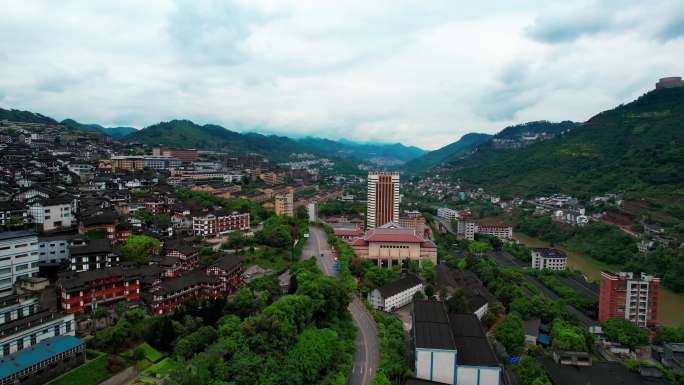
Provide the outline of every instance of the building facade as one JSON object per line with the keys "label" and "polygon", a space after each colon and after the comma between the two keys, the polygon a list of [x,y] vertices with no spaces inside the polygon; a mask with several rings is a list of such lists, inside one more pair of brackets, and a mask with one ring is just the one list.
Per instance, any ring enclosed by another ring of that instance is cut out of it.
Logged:
{"label": "building facade", "polygon": [[193,216],[193,232],[196,236],[209,237],[213,237],[233,231],[248,231],[250,228],[250,213],[245,213],[221,211],[211,213],[201,216]]}
{"label": "building facade", "polygon": [[637,275],[631,272],[621,272],[615,273],[603,271],[601,277],[599,304],[599,321],[604,322],[613,317],[617,317],[626,319],[641,327],[653,327],[657,325],[658,319],[658,311],[660,279],[646,274]]}
{"label": "building facade", "polygon": [[567,255],[561,250],[550,248],[531,248],[531,254],[532,258],[531,265],[532,269],[566,270],[567,264]]}
{"label": "building facade", "polygon": [[397,224],[391,223],[387,223],[381,227],[368,230],[363,236],[352,241],[351,245],[354,252],[360,259],[368,259],[376,261],[379,267],[385,267],[400,266],[405,260],[418,261],[421,265],[423,261],[429,260],[436,265],[437,261],[437,248],[433,242],[425,239],[418,233],[410,229],[401,228]]}
{"label": "building facade", "polygon": [[372,229],[383,225],[390,222],[398,223],[399,219],[399,206],[400,174],[397,172],[369,172],[368,177],[367,216],[367,228]]}
{"label": "building facade", "polygon": [[32,231],[11,231],[0,233],[0,296],[11,295],[16,280],[25,277],[32,277],[38,274],[39,268],[39,255],[38,236]]}
{"label": "building facade", "polygon": [[446,220],[456,220],[460,218],[459,211],[454,209],[450,209],[446,207],[441,207],[437,209],[437,216]]}
{"label": "building facade", "polygon": [[42,230],[47,232],[63,228],[67,228],[71,227],[74,220],[72,213],[71,206],[72,201],[68,198],[54,198],[50,199],[39,199],[29,205],[28,213],[32,223],[39,224]]}
{"label": "building facade", "polygon": [[140,300],[140,284],[141,276],[137,271],[124,269],[119,266],[83,272],[71,272],[61,273],[58,278],[57,285],[60,295],[60,301],[62,310],[67,313],[71,313],[76,315],[89,314],[98,306],[105,306],[110,307],[119,301],[134,302]]}
{"label": "building facade", "polygon": [[382,287],[375,289],[368,294],[368,300],[373,308],[378,310],[390,312],[400,308],[412,302],[416,293],[423,290],[423,283],[418,277],[412,274],[408,275],[396,281],[390,283]]}
{"label": "building facade", "polygon": [[288,188],[288,192],[283,194],[275,194],[275,211],[276,215],[280,215],[294,217],[294,191],[292,188]]}

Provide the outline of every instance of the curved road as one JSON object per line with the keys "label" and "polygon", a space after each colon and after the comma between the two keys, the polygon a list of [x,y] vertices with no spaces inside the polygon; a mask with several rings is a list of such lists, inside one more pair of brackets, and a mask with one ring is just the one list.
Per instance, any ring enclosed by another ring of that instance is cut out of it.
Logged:
{"label": "curved road", "polygon": [[[356,343],[356,350],[353,359],[353,368],[348,381],[348,385],[370,385],[379,363],[379,356],[377,332],[375,323],[365,306],[355,295],[348,307],[352,315],[353,322],[357,329]],[[319,267],[326,275],[332,276],[336,275],[333,251],[328,243],[327,235],[322,228],[315,226],[309,226],[309,236],[303,250],[302,255],[305,259],[315,256]]]}

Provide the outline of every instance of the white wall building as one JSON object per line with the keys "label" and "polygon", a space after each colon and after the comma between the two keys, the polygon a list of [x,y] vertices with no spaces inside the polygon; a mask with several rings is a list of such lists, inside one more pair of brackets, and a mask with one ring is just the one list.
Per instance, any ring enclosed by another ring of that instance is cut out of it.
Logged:
{"label": "white wall building", "polygon": [[53,198],[38,200],[30,204],[28,212],[31,221],[41,225],[43,231],[50,231],[62,228],[67,228],[71,227],[74,220],[72,213],[71,199],[67,198]]}
{"label": "white wall building", "polygon": [[37,235],[31,231],[12,231],[0,233],[0,296],[8,295],[12,293],[13,286],[17,279],[24,277],[32,277],[38,273],[39,256],[38,241]]}
{"label": "white wall building", "polygon": [[390,312],[400,308],[412,302],[415,294],[423,289],[423,282],[413,274],[409,274],[404,277],[396,281],[390,283],[380,288],[377,288],[368,294],[368,299],[374,309]]}
{"label": "white wall building", "polygon": [[531,267],[534,269],[565,270],[567,266],[567,255],[561,250],[550,248],[533,248],[531,251],[532,258]]}
{"label": "white wall building", "polygon": [[454,209],[446,208],[448,207],[441,207],[437,209],[437,216],[446,220],[456,220],[460,218],[459,211]]}
{"label": "white wall building", "polygon": [[59,264],[69,259],[69,240],[74,236],[64,235],[56,235],[58,236],[39,237],[39,258],[41,264],[53,264],[51,265]]}

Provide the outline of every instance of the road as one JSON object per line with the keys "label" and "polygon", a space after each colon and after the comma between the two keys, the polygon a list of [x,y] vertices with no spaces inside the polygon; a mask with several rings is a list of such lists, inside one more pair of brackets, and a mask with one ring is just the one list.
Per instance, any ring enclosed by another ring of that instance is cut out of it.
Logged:
{"label": "road", "polygon": [[[347,385],[370,385],[379,364],[379,346],[376,325],[365,306],[355,295],[349,306],[353,321],[357,329],[357,334],[355,343],[356,349],[353,359],[353,367]],[[321,227],[311,226],[309,230],[309,235],[301,256],[305,259],[315,256],[319,267],[326,275],[336,276],[334,253],[328,242],[327,235]]]}

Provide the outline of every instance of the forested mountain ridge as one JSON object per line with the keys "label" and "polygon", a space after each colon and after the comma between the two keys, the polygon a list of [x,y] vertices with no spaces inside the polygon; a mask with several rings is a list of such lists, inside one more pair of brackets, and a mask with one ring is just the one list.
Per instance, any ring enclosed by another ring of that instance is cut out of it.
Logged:
{"label": "forested mountain ridge", "polygon": [[130,127],[104,127],[98,124],[86,124],[78,122],[72,119],[65,119],[59,123],[73,128],[89,131],[95,131],[119,139],[125,136],[137,131],[137,129]]}
{"label": "forested mountain ridge", "polygon": [[490,143],[479,146],[472,154],[451,163],[452,176],[460,178],[466,183],[483,187],[507,195],[529,195],[563,192],[581,196],[612,191],[626,191],[628,200],[638,201],[643,212],[654,211],[664,221],[677,219],[684,220],[684,141],[684,87],[651,91],[632,102],[598,114],[575,128],[551,139],[535,143],[523,148],[512,150],[496,150]]}

